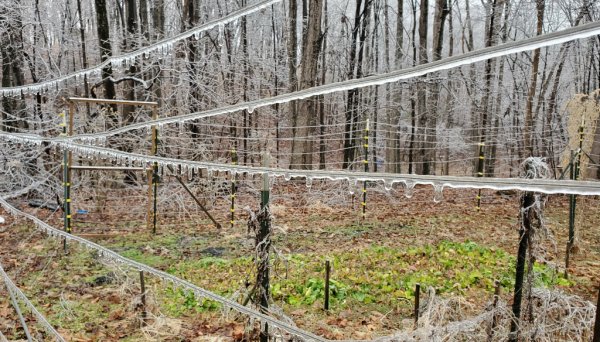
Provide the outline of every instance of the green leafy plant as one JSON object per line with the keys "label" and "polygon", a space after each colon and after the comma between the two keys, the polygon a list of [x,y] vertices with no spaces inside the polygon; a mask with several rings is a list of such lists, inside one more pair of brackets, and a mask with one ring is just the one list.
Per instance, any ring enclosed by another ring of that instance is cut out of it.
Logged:
{"label": "green leafy plant", "polygon": [[[325,295],[325,284],[323,279],[317,278],[309,278],[306,282],[299,284],[294,284],[290,282],[276,283],[271,286],[271,294],[274,299],[282,299],[291,305],[312,305],[318,300],[324,299]],[[340,282],[335,280],[330,280],[330,301],[342,302],[347,297],[347,286]]]}
{"label": "green leafy plant", "polygon": [[165,292],[166,301],[164,302],[163,306],[168,312],[170,314],[177,317],[194,312],[198,312],[213,311],[221,307],[219,303],[203,298],[199,300],[196,297],[194,293],[183,290],[179,288],[168,287]]}

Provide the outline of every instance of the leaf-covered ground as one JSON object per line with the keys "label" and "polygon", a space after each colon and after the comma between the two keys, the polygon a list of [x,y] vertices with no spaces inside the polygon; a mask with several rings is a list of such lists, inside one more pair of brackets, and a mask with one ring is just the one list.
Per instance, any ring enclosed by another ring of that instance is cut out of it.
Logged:
{"label": "leaf-covered ground", "polygon": [[[366,221],[360,221],[359,201],[346,194],[335,199],[318,194],[332,190],[321,184],[314,184],[309,190],[302,185],[276,187],[273,192],[274,244],[277,254],[273,261],[271,289],[274,304],[281,307],[299,326],[329,338],[373,338],[411,327],[415,284],[433,288],[443,296],[462,296],[477,307],[482,307],[491,300],[496,279],[500,282],[504,299],[511,300],[518,232],[518,195],[484,192],[483,210],[474,211],[474,191],[445,190],[443,202],[434,203],[432,190],[420,187],[411,198],[405,198],[400,190],[389,192],[374,188],[369,194]],[[201,299],[147,276],[149,324],[142,326],[139,275],[113,265],[104,265],[92,251],[72,245],[68,256],[63,255],[61,243],[44,236],[24,221],[16,221],[0,212],[8,221],[0,229],[0,260],[11,277],[68,340],[207,340],[211,338],[238,340],[251,337],[242,318],[224,314],[216,303]],[[235,226],[216,230],[208,220],[178,221],[170,212],[160,217],[158,236],[149,235],[142,222],[126,222],[139,229],[113,229],[104,237],[94,237],[95,241],[127,257],[166,271],[222,295],[235,296],[241,301],[254,280],[253,239],[246,230],[243,211],[238,211],[239,219]],[[567,197],[551,196],[546,209],[546,224],[554,235],[555,244],[545,243],[546,259],[536,263],[537,285],[556,287],[594,301],[600,272],[600,216],[597,197],[580,198],[577,221],[578,235],[578,253],[574,256],[569,281],[562,276],[568,217]],[[8,338],[23,338],[23,333],[4,288],[0,286],[0,326]],[[331,310],[323,311],[325,259],[332,262]],[[228,222],[227,202],[221,200],[210,209],[221,222]],[[83,234],[104,231],[102,222],[79,229]],[[32,329],[41,333],[31,314],[26,313]],[[38,216],[49,217],[51,212],[37,211]]]}

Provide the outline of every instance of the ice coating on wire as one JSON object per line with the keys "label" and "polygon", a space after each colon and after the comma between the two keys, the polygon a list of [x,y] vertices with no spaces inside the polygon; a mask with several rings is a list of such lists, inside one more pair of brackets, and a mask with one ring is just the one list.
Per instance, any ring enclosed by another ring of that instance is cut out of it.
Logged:
{"label": "ice coating on wire", "polygon": [[[36,317],[38,322],[43,326],[46,331],[54,336],[54,340],[57,341],[66,342],[60,335],[50,324],[46,319],[35,307],[29,300],[21,290],[14,284],[10,278],[6,273],[3,268],[0,262],[0,276],[2,276],[5,285],[9,287],[9,291],[11,291],[19,297],[20,299],[29,309]],[[0,200],[3,204],[6,203],[3,198]],[[0,342],[4,336],[0,333]]]}
{"label": "ice coating on wire", "polygon": [[51,226],[34,216],[19,210],[11,205],[2,198],[0,198],[0,205],[13,215],[23,216],[34,222],[37,228],[53,236],[64,238],[68,240],[77,242],[89,248],[96,250],[104,257],[127,265],[133,268],[156,276],[163,280],[171,282],[174,285],[188,290],[199,295],[254,318],[285,331],[305,341],[326,341],[328,340],[284,322],[278,320],[235,302],[199,287],[187,281],[174,276],[141,263],[128,259],[113,251],[83,238],[62,231]]}
{"label": "ice coating on wire", "polygon": [[60,77],[45,81],[21,86],[7,87],[0,87],[0,95],[9,96],[19,96],[26,93],[34,93],[43,92],[51,88],[55,88],[70,79],[83,79],[84,76],[88,76],[100,75],[101,70],[110,64],[116,65],[127,64],[132,64],[133,60],[139,56],[146,55],[159,51],[171,50],[174,43],[195,36],[201,33],[234,21],[242,17],[261,10],[281,1],[282,0],[265,0],[245,7],[221,18],[206,23],[174,36],[170,38],[164,39],[134,51],[117,56],[111,57],[105,61],[95,66],[65,75]]}
{"label": "ice coating on wire", "polygon": [[156,125],[175,123],[227,114],[245,110],[251,113],[257,108],[281,104],[314,96],[322,95],[354,89],[391,83],[424,75],[430,73],[449,69],[515,53],[527,51],[589,37],[600,34],[600,21],[598,21],[526,39],[480,49],[460,55],[456,55],[433,62],[409,68],[372,76],[327,84],[273,97],[245,102],[233,105],[221,107],[205,111],[185,114],[137,123],[101,133],[81,134],[77,137],[63,138],[71,140],[79,138],[104,138],[137,129],[147,128]]}
{"label": "ice coating on wire", "polygon": [[135,153],[125,152],[109,148],[76,143],[59,139],[51,139],[29,134],[0,133],[0,139],[36,144],[48,142],[84,156],[104,157],[113,160],[116,164],[126,166],[132,163],[143,165],[155,162],[163,166],[171,166],[180,165],[188,169],[205,169],[210,172],[215,171],[235,173],[262,174],[266,173],[273,177],[283,177],[288,180],[294,177],[302,177],[308,179],[320,179],[383,182],[388,189],[396,183],[402,183],[408,191],[416,185],[432,185],[440,194],[443,188],[458,188],[529,191],[554,194],[600,195],[600,182],[563,180],[508,178],[484,178],[460,176],[449,176],[359,172],[339,170],[292,170],[277,168],[247,166],[198,161],[185,160]]}

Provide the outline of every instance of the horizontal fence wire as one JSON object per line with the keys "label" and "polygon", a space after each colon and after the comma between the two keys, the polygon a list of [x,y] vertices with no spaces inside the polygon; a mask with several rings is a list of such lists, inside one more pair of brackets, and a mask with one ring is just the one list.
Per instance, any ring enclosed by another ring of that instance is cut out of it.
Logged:
{"label": "horizontal fence wire", "polygon": [[[38,322],[47,332],[53,336],[53,340],[55,341],[66,342],[60,335],[52,326],[47,320],[36,308],[29,300],[25,295],[14,283],[6,273],[0,262],[0,275],[3,279],[8,291],[10,291],[16,295],[27,307],[36,318]],[[0,203],[4,204],[5,203],[4,199],[0,199]]]}
{"label": "horizontal fence wire", "polygon": [[[553,194],[600,195],[600,182],[584,181],[511,178],[495,178],[456,176],[449,176],[360,172],[336,170],[291,170],[278,168],[235,165],[220,163],[193,161],[126,152],[104,147],[74,143],[66,141],[50,140],[51,143],[87,158],[107,158],[117,165],[130,166],[134,164],[143,166],[153,162],[164,166],[180,166],[185,169],[183,173],[187,173],[188,168],[199,170],[204,168],[208,172],[221,172],[259,174],[268,174],[274,177],[282,177],[289,179],[296,177],[315,179],[348,180],[356,182],[363,181],[382,181],[388,188],[397,183],[403,183],[408,189],[420,184],[433,186],[437,191],[441,191],[444,187],[455,188],[532,191]],[[0,139],[13,140],[35,144],[40,144],[47,141],[45,138],[33,135],[0,133]]]}

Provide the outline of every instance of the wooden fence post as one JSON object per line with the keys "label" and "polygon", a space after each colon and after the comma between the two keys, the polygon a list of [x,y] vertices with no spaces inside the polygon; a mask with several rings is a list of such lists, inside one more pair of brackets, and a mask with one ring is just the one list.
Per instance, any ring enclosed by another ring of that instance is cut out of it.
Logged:
{"label": "wooden fence post", "polygon": [[140,281],[141,291],[141,295],[142,315],[142,326],[144,326],[147,324],[146,319],[147,319],[146,302],[146,291],[145,286],[144,273],[143,271],[139,271]]}

